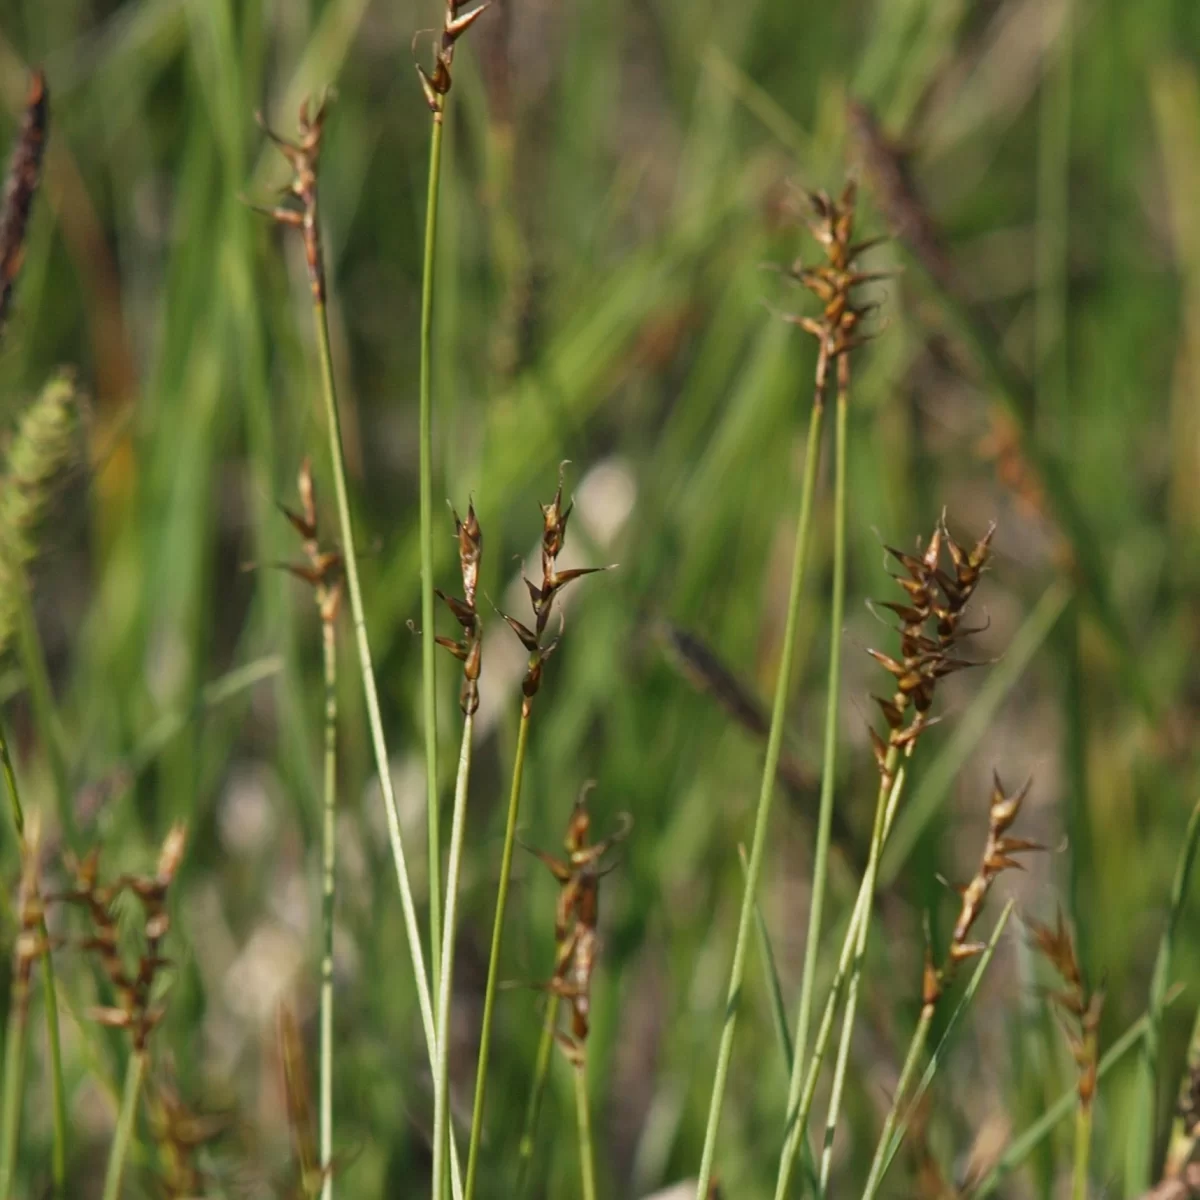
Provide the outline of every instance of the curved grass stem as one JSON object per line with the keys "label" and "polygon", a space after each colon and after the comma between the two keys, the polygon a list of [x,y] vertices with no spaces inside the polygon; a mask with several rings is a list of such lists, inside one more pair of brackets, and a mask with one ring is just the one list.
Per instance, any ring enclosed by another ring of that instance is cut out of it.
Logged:
{"label": "curved grass stem", "polygon": [[544,1096],[557,1022],[560,998],[555,992],[549,995],[541,1036],[535,1061],[534,1076],[527,1106],[523,1130],[518,1148],[518,1167],[516,1189],[518,1200],[525,1195],[529,1180],[537,1128],[541,1105]]}
{"label": "curved grass stem", "polygon": [[440,839],[437,774],[437,726],[432,521],[432,332],[438,203],[440,185],[443,114],[440,110],[433,113],[424,244],[420,336],[419,401],[419,507],[421,579],[422,700],[424,731],[428,830],[428,866],[432,991],[439,992],[439,963],[441,896],[440,873]]}
{"label": "curved grass stem", "polygon": [[528,700],[523,704],[515,755],[506,824],[483,1010],[466,1179],[464,1191],[465,1200],[471,1200],[477,1175],[495,997],[498,983],[500,951],[510,878],[531,709]]}
{"label": "curved grass stem", "polygon": [[816,393],[810,419],[783,646],[779,666],[749,862],[746,875],[732,966],[696,1193],[699,1200],[707,1200],[713,1168],[716,1142],[731,1056],[757,885],[762,863],[777,768],[782,747],[783,724],[793,665],[800,602],[803,590],[824,408],[825,357],[823,349],[818,358]]}
{"label": "curved grass stem", "polygon": [[448,1144],[449,1101],[449,1022],[452,994],[454,938],[456,925],[457,901],[471,763],[474,715],[468,711],[464,720],[453,807],[446,883],[447,887],[437,1011],[437,1070],[435,1076],[433,1167],[433,1196],[440,1199],[445,1193],[445,1157]]}
{"label": "curved grass stem", "polygon": [[15,997],[11,1004],[5,1040],[3,1091],[3,1106],[0,1112],[0,1196],[8,1197],[11,1193],[15,1169],[21,1117],[26,1046],[27,1005],[16,1002]]}

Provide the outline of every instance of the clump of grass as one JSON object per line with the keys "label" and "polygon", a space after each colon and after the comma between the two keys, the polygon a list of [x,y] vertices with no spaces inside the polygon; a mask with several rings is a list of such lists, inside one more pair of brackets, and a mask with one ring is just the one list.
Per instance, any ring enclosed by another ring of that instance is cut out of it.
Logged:
{"label": "clump of grass", "polygon": [[[857,258],[870,244],[854,242],[855,187],[849,184],[836,201],[820,191],[808,194],[815,215],[809,226],[826,259],[810,269],[797,261],[790,272],[797,281],[818,297],[823,307],[819,317],[797,316],[788,318],[817,338],[818,348],[786,623],[736,940],[697,1186],[697,1200],[704,1200],[713,1176],[716,1143],[732,1050],[753,912],[780,758],[788,692],[795,652],[797,617],[802,596],[830,364],[837,363],[837,427],[835,447],[835,554],[830,681],[826,719],[825,774],[818,820],[817,873],[809,934],[819,926],[832,818],[837,693],[840,677],[840,640],[845,567],[846,449],[850,385],[850,354],[863,340],[862,320],[872,309],[856,302],[855,288],[874,277],[857,270]],[[813,972],[807,969],[801,1003],[800,1032],[796,1040],[796,1061],[803,1059]]]}
{"label": "clump of grass", "polygon": [[[905,573],[894,577],[906,595],[903,601],[879,602],[900,619],[900,658],[872,649],[867,652],[894,678],[896,691],[890,698],[875,696],[888,728],[886,737],[872,730],[871,737],[880,780],[868,861],[810,1058],[805,1062],[798,1042],[789,1089],[788,1113],[775,1193],[777,1200],[785,1198],[797,1154],[803,1139],[836,1012],[845,990],[846,1004],[836,1060],[821,1168],[822,1187],[826,1184],[848,1058],[880,858],[904,788],[906,763],[932,719],[931,714],[939,680],[973,664],[959,655],[960,642],[973,631],[962,621],[989,558],[994,526],[969,550],[954,541],[941,521],[923,552],[916,555],[888,548]],[[949,555],[951,570],[942,568],[943,548]]]}
{"label": "clump of grass", "polygon": [[557,596],[570,582],[611,567],[558,568],[557,560],[563,549],[573,502],[563,506],[563,463],[559,470],[558,488],[550,504],[541,505],[543,521],[541,549],[542,578],[539,584],[525,578],[533,613],[532,627],[507,614],[500,614],[529,655],[522,683],[521,715],[513,767],[483,1010],[465,1194],[468,1200],[472,1198],[478,1167],[495,996],[499,980],[499,960],[520,802],[522,778],[533,702],[540,689],[546,664],[559,645],[564,628],[560,617],[559,633],[547,641],[546,632]]}

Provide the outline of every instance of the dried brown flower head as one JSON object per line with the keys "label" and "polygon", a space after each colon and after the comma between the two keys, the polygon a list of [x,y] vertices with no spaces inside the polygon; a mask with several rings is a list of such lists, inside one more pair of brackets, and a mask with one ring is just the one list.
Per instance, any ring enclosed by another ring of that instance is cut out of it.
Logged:
{"label": "dried brown flower head", "polygon": [[445,97],[452,85],[451,69],[456,42],[490,6],[490,0],[465,11],[466,6],[462,0],[446,0],[445,18],[436,50],[432,72],[427,71],[418,63],[416,67],[427,103],[435,121],[441,122],[444,112]]}
{"label": "dried brown flower head", "polygon": [[481,673],[482,629],[476,606],[479,569],[482,553],[482,533],[471,501],[465,521],[454,511],[455,534],[458,545],[464,596],[461,600],[435,588],[435,593],[447,606],[462,628],[464,634],[459,640],[438,636],[435,640],[463,664],[463,679],[460,695],[460,707],[465,715],[473,715],[479,706],[478,681]]}
{"label": "dried brown flower head", "polygon": [[30,214],[39,183],[48,123],[48,91],[44,74],[39,69],[31,76],[24,115],[9,163],[3,197],[0,203],[0,334],[4,329],[12,294],[23,260]]}
{"label": "dried brown flower head", "polygon": [[315,489],[310,460],[305,456],[298,473],[298,488],[301,504],[299,513],[281,504],[280,509],[302,539],[302,546],[307,562],[303,564],[284,563],[278,565],[314,588],[319,612],[327,628],[334,624],[340,605],[344,560],[340,551],[322,549],[320,544]]}

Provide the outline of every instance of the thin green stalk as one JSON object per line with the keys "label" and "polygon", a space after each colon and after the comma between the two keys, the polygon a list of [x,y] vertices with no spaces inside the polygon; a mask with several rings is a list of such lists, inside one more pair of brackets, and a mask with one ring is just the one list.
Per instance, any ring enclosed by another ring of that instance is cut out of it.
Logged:
{"label": "thin green stalk", "polygon": [[[785,1071],[790,1075],[794,1058],[793,1044],[787,1024],[785,1004],[780,980],[766,922],[756,897],[754,907],[754,918],[760,958],[762,963],[771,1007],[772,1021],[780,1044]],[[744,879],[748,869],[747,859],[744,845],[739,844],[738,849]]]}
{"label": "thin green stalk", "polygon": [[107,1168],[102,1200],[120,1200],[122,1178],[126,1159],[133,1136],[141,1090],[147,1063],[146,1051],[137,1051],[130,1056],[127,1066],[123,1096]]}
{"label": "thin green stalk", "polygon": [[[1200,844],[1200,802],[1193,809],[1184,837],[1183,847],[1178,859],[1171,889],[1168,916],[1156,957],[1149,992],[1146,1035],[1137,1067],[1137,1101],[1135,1108],[1141,1115],[1141,1137],[1131,1143],[1129,1151],[1132,1160],[1127,1171],[1127,1182],[1136,1185],[1131,1195],[1148,1188],[1153,1171],[1151,1162],[1157,1126],[1156,1115],[1158,1108],[1158,1073],[1162,1020],[1179,922]],[[1147,1185],[1143,1188],[1140,1182],[1144,1177]]]}
{"label": "thin green stalk", "polygon": [[697,1187],[697,1200],[707,1200],[713,1168],[716,1142],[733,1043],[755,895],[763,857],[777,768],[782,747],[783,726],[794,657],[798,617],[806,566],[824,408],[822,360],[818,362],[818,382],[809,425],[783,647],[779,665],[747,876],[744,887],[725,1011]]}
{"label": "thin green stalk", "polygon": [[[67,1129],[66,1097],[61,1052],[56,980],[47,927],[43,914],[39,931],[43,945],[41,957],[44,971],[44,999],[48,1052],[50,1063],[53,1123],[52,1178],[55,1194],[61,1198],[65,1193]],[[14,767],[4,731],[0,726],[0,756],[18,841],[24,846],[25,834],[24,814]],[[8,1194],[0,1187],[0,1197]]]}
{"label": "thin green stalk", "polygon": [[332,1150],[333,1111],[332,1092],[333,1054],[334,923],[335,901],[337,757],[337,679],[336,628],[333,612],[326,614],[327,596],[325,588],[321,588],[318,597],[322,620],[325,697],[323,829],[322,874],[323,881],[322,910],[323,951],[321,964],[319,1118],[320,1162],[323,1173],[321,1200],[333,1200]]}
{"label": "thin green stalk", "polygon": [[1012,914],[1014,904],[1011,900],[1006,903],[962,997],[952,1012],[910,1102],[906,1102],[907,1091],[928,1035],[934,1012],[923,1010],[908,1053],[877,1147],[862,1200],[873,1200],[879,1189],[903,1140],[908,1124],[907,1114],[903,1122],[898,1120],[901,1106],[905,1105],[908,1113],[915,1111],[935,1075],[953,1030],[971,1002],[993,957],[1000,938]]}
{"label": "thin green stalk", "polygon": [[878,797],[870,854],[864,879],[866,901],[858,927],[840,1038],[827,1117],[824,1141],[820,1163],[818,1197],[825,1197],[832,1163],[833,1144],[848,1065],[850,1047],[853,1036],[859,990],[873,909],[872,905],[885,833],[887,798],[884,786],[899,757],[894,747],[889,749],[887,763]]}
{"label": "thin green stalk", "polygon": [[525,1195],[529,1180],[538,1121],[548,1075],[560,1000],[558,995],[552,993],[549,997],[541,1036],[536,1057],[533,1082],[527,1106],[524,1126],[518,1149],[518,1165],[516,1187],[516,1194],[519,1200]]}
{"label": "thin green stalk", "polygon": [[449,1023],[452,993],[454,939],[456,926],[457,902],[471,762],[474,714],[468,711],[464,720],[454,798],[447,877],[447,887],[437,1011],[437,1040],[438,1060],[435,1081],[433,1164],[433,1195],[438,1200],[444,1196],[448,1121],[449,1117]]}
{"label": "thin green stalk", "polygon": [[[437,1049],[435,1025],[419,927],[405,853],[367,633],[350,510],[325,303],[314,293],[314,319],[331,461],[348,593],[371,739],[388,828],[390,846],[396,872],[423,1030],[431,1069],[436,1069]],[[451,1143],[451,1176],[456,1200],[461,1196],[459,1165]]]}
{"label": "thin green stalk", "polygon": [[485,994],[468,1158],[467,1174],[464,1192],[465,1200],[472,1200],[478,1166],[494,1005],[499,975],[499,962],[510,877],[531,708],[527,699],[523,705],[513,769],[493,929]]}
{"label": "thin green stalk", "polygon": [[0,1197],[10,1197],[15,1169],[23,1095],[27,1016],[27,1004],[18,1002],[14,999],[10,1005],[5,1044],[3,1094],[3,1109],[0,1118]]}
{"label": "thin green stalk", "polygon": [[828,866],[834,795],[836,783],[842,628],[844,619],[847,497],[846,474],[848,388],[844,383],[850,360],[843,354],[838,363],[840,383],[836,405],[835,468],[834,566],[830,623],[830,644],[821,789],[812,891],[798,1014],[795,1037],[796,1057],[803,1061],[806,1053],[816,979]]}
{"label": "thin green stalk", "polygon": [[1088,1178],[1092,1133],[1093,1105],[1089,1103],[1079,1103],[1076,1114],[1075,1140],[1072,1179],[1072,1200],[1087,1200],[1088,1190]]}
{"label": "thin green stalk", "polygon": [[25,674],[35,721],[41,743],[47,755],[53,779],[59,819],[66,842],[72,849],[76,844],[76,824],[62,735],[42,643],[37,629],[27,576],[21,571],[15,581],[18,646],[21,664]]}
{"label": "thin green stalk", "polygon": [[420,337],[419,404],[419,504],[421,580],[422,679],[429,854],[428,858],[432,988],[435,994],[439,991],[439,964],[441,892],[440,875],[440,840],[437,772],[436,651],[434,617],[432,482],[432,333],[437,222],[444,120],[442,110],[433,111],[424,247]]}
{"label": "thin green stalk", "polygon": [[[975,1200],[991,1195],[1005,1178],[1025,1161],[1058,1124],[1078,1108],[1078,1089],[1073,1084],[1023,1133],[1011,1143],[1008,1149],[979,1185],[973,1194]],[[1097,1069],[1097,1082],[1103,1079],[1122,1058],[1142,1042],[1149,1024],[1149,1014],[1143,1014],[1121,1036],[1101,1059]],[[1172,996],[1167,999],[1168,1005],[1173,1000]]]}
{"label": "thin green stalk", "polygon": [[594,1155],[587,1088],[586,1057],[586,1048],[583,1049],[579,1062],[573,1068],[574,1075],[582,1193],[582,1200],[595,1200],[596,1192]]}
{"label": "thin green stalk", "polygon": [[[796,1085],[797,1073],[804,1069],[798,1056],[794,1061],[792,1086],[789,1090],[788,1114],[775,1191],[775,1200],[783,1200],[787,1195],[798,1149],[804,1142],[820,1070],[832,1031],[834,1019],[851,967],[858,941],[860,927],[872,902],[879,855],[876,843],[885,842],[891,827],[906,775],[905,767],[899,767],[883,811],[882,837],[873,839],[869,860],[848,925],[836,969],[807,1068],[802,1077],[802,1086]],[[885,775],[894,769],[898,755],[894,750],[889,753]],[[797,1096],[796,1104],[790,1103],[793,1090]]]}

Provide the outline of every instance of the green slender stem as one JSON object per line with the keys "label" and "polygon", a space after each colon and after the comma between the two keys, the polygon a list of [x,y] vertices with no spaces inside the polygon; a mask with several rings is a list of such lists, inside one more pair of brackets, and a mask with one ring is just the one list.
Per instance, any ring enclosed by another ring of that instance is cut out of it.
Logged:
{"label": "green slender stem", "polygon": [[531,707],[527,698],[523,704],[513,769],[491,945],[483,1011],[466,1180],[464,1191],[465,1200],[471,1200],[477,1176],[495,996],[499,978],[499,962],[519,807],[522,777],[528,736]]}
{"label": "green slender stem", "polygon": [[[793,1044],[786,1020],[786,1011],[782,988],[766,922],[756,897],[754,909],[756,935],[771,1007],[772,1020],[781,1049],[785,1071],[790,1075],[794,1058]],[[745,846],[739,843],[738,850],[744,878],[748,867]]]}
{"label": "green slender stem", "polygon": [[444,122],[442,109],[433,112],[424,247],[420,334],[419,416],[419,503],[421,582],[422,680],[428,831],[428,859],[431,962],[431,987],[435,994],[439,992],[439,959],[441,907],[439,814],[437,772],[436,658],[433,569],[432,496],[432,333],[438,204]]}
{"label": "green slender stem", "polygon": [[[931,1084],[956,1026],[973,999],[993,957],[1000,938],[1011,916],[1015,904],[1009,899],[997,921],[987,945],[959,1002],[953,1011],[907,1108],[909,1114],[914,1113]],[[872,1200],[888,1171],[901,1145],[908,1126],[908,1115],[897,1127],[895,1122],[906,1088],[898,1087],[891,1111],[878,1147],[862,1200]]]}
{"label": "green slender stem", "polygon": [[[43,913],[39,923],[39,933],[42,940],[42,961],[44,973],[44,1004],[51,1078],[53,1132],[52,1159],[52,1179],[55,1195],[60,1197],[65,1194],[67,1130],[66,1096],[62,1063],[56,980],[47,925]],[[18,784],[5,733],[0,726],[0,757],[18,841],[25,848],[25,822]],[[0,1197],[7,1192],[0,1188]]]}
{"label": "green slender stem", "polygon": [[48,757],[54,785],[60,823],[67,845],[75,848],[77,830],[61,731],[43,648],[37,627],[27,578],[21,573],[14,586],[17,602],[19,655],[29,689],[31,704],[41,743]]}
{"label": "green slender stem", "polygon": [[467,712],[464,720],[454,798],[447,877],[447,887],[437,1011],[437,1044],[438,1056],[435,1086],[433,1163],[433,1196],[438,1200],[445,1195],[445,1156],[448,1143],[447,1130],[449,1115],[449,1023],[452,993],[454,937],[456,928],[457,902],[471,764],[474,714]]}
{"label": "green slender stem", "polygon": [[[896,773],[884,807],[881,838],[873,837],[868,863],[844,938],[836,969],[807,1068],[803,1075],[795,1106],[789,1103],[784,1143],[781,1153],[775,1193],[776,1200],[783,1200],[787,1195],[798,1149],[804,1142],[820,1070],[832,1031],[834,1019],[850,972],[859,938],[859,929],[872,903],[879,856],[879,845],[886,842],[905,781],[906,771],[903,766]],[[889,754],[884,774],[886,778],[894,769],[898,756],[894,748]],[[804,1069],[798,1056],[793,1062],[793,1085],[797,1071]]]}
{"label": "green slender stem", "polygon": [[[1058,1124],[1078,1108],[1078,1089],[1074,1085],[1066,1091],[1023,1133],[1011,1143],[1008,1149],[972,1194],[976,1200],[991,1195],[1005,1178],[1025,1161]],[[1150,1021],[1147,1013],[1133,1023],[1100,1060],[1097,1071],[1097,1082],[1101,1080],[1132,1050],[1144,1039]]]}
{"label": "green slender stem", "polygon": [[130,1056],[127,1066],[123,1096],[107,1168],[102,1200],[120,1200],[123,1172],[130,1144],[133,1136],[141,1090],[147,1064],[145,1051],[137,1051]]}
{"label": "green slender stem", "polygon": [[579,1059],[573,1070],[574,1075],[582,1193],[582,1200],[595,1200],[596,1193],[594,1157],[587,1086],[586,1057],[586,1048],[584,1048]]}
{"label": "green slender stem", "polygon": [[317,592],[322,621],[325,696],[322,856],[322,925],[323,943],[320,1000],[320,1043],[319,1116],[320,1162],[323,1173],[321,1200],[333,1200],[332,1150],[333,1122],[332,1082],[333,1064],[334,937],[336,841],[337,751],[337,675],[336,626],[333,612],[326,612],[328,599],[325,588]]}
{"label": "green slender stem", "polygon": [[[431,1069],[436,1069],[436,1035],[431,998],[415,904],[402,839],[401,828],[368,639],[350,509],[325,303],[314,293],[314,319],[333,478],[348,595],[374,757],[387,820],[389,840],[397,878],[423,1030]],[[451,1176],[456,1200],[461,1196],[459,1169],[451,1135]]]}
{"label": "green slender stem", "polygon": [[[842,628],[844,622],[847,494],[846,479],[846,452],[848,409],[848,388],[839,386],[836,411],[835,462],[834,567],[830,621],[830,645],[821,787],[813,881],[798,1015],[794,1042],[797,1058],[803,1060],[806,1053],[816,979],[828,866],[833,806],[836,783]],[[845,356],[838,360],[840,376],[848,370],[849,359]]]}
{"label": "green slender stem", "polygon": [[887,1152],[897,1125],[900,1110],[924,1052],[936,1010],[935,1004],[923,1004],[918,1023],[914,1031],[889,1110],[887,1114],[861,1200],[869,1200],[875,1196],[882,1180]]}
{"label": "green slender stem", "polygon": [[519,1200],[525,1195],[529,1180],[538,1121],[548,1075],[560,1000],[558,994],[552,993],[549,998],[535,1062],[534,1076],[526,1111],[524,1126],[518,1149],[518,1166],[516,1186],[516,1194]]}
{"label": "green slender stem", "polygon": [[9,1197],[12,1190],[16,1161],[23,1095],[24,1071],[26,1052],[27,1003],[21,1002],[14,996],[11,1001],[5,1041],[3,1092],[3,1109],[0,1118],[0,1197]]}
{"label": "green slender stem", "polygon": [[1157,1127],[1156,1114],[1159,1108],[1157,1080],[1163,1012],[1170,978],[1174,948],[1183,907],[1189,893],[1189,885],[1200,844],[1200,802],[1193,808],[1184,837],[1183,847],[1178,859],[1171,889],[1167,922],[1158,948],[1149,991],[1146,1034],[1137,1068],[1137,1112],[1144,1114],[1142,1136],[1139,1142],[1130,1145],[1130,1154],[1137,1157],[1138,1174],[1133,1175],[1134,1165],[1130,1165],[1127,1174],[1138,1181],[1145,1177],[1148,1186],[1153,1172],[1151,1164]]}
{"label": "green slender stem", "polygon": [[824,357],[818,361],[818,383],[810,418],[783,645],[778,672],[748,869],[744,888],[718,1055],[696,1193],[699,1200],[707,1200],[713,1170],[716,1142],[730,1062],[756,890],[762,864],[776,775],[782,744],[783,727],[794,658],[800,601],[803,591],[824,409]]}
{"label": "green slender stem", "polygon": [[1072,1181],[1072,1200],[1087,1200],[1088,1190],[1088,1179],[1092,1133],[1092,1121],[1093,1109],[1091,1103],[1080,1103],[1076,1112],[1075,1135]]}
{"label": "green slender stem", "polygon": [[885,833],[886,811],[886,783],[899,757],[895,748],[890,748],[878,798],[870,854],[864,880],[866,899],[858,927],[850,975],[848,992],[828,1109],[825,1134],[820,1164],[818,1196],[825,1197],[832,1163],[833,1145],[848,1066],[859,992],[873,908],[872,904]]}

